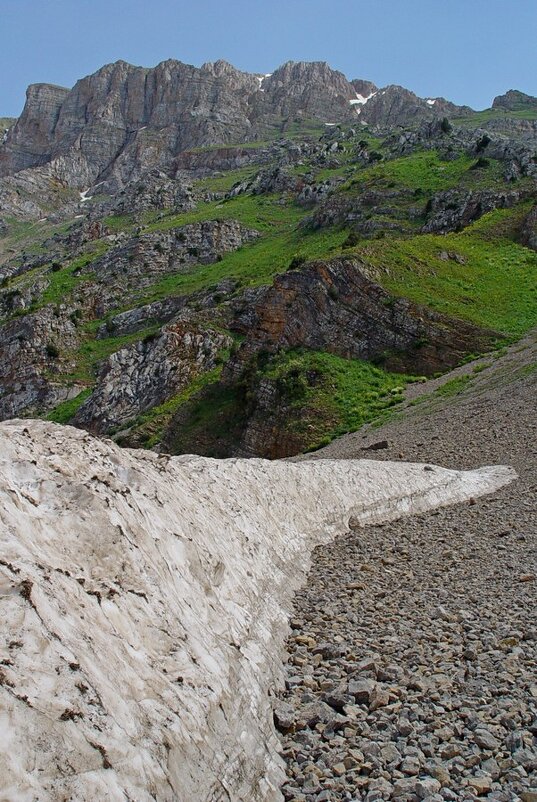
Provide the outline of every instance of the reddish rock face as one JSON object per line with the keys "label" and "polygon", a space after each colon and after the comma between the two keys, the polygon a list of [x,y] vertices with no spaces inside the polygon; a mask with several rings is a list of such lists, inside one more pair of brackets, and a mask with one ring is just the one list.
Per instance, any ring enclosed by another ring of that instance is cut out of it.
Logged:
{"label": "reddish rock face", "polygon": [[237,329],[248,334],[248,340],[237,358],[245,360],[253,352],[261,348],[269,349],[303,347],[329,351],[341,356],[368,360],[382,358],[386,367],[427,375],[454,367],[467,352],[487,347],[498,336],[495,332],[482,330],[472,324],[446,317],[402,298],[393,298],[373,280],[370,268],[357,260],[344,258],[310,263],[302,268],[276,277],[272,287],[266,289],[256,304],[254,319],[248,318],[247,328],[242,322],[240,313],[235,323]]}

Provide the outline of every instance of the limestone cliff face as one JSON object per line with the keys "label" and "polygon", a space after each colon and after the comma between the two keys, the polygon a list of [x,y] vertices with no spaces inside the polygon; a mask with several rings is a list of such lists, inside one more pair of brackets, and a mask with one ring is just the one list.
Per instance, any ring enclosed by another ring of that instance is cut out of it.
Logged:
{"label": "limestone cliff face", "polygon": [[500,109],[506,111],[513,111],[525,109],[537,110],[537,97],[529,95],[518,90],[509,90],[503,95],[495,97],[492,106],[495,109]]}
{"label": "limestone cliff face", "polygon": [[169,59],[153,69],[135,67],[122,61],[108,65],[77,83],[71,91],[43,84],[29,87],[24,113],[10,131],[0,152],[0,175],[9,175],[31,166],[36,166],[62,155],[77,153],[86,159],[92,170],[94,181],[113,176],[119,185],[148,168],[169,167],[174,157],[191,147],[241,141],[251,138],[254,132],[272,119],[298,116],[320,119],[335,115],[336,121],[353,118],[353,111],[349,101],[354,95],[353,88],[346,78],[323,63],[287,63],[266,79],[240,71],[223,61],[205,64],[200,69]]}
{"label": "limestone cliff face", "polygon": [[106,66],[78,82],[71,91],[47,87],[30,87],[24,112],[18,122],[9,132],[1,155],[0,174],[7,175],[29,166],[41,165],[45,160],[73,152],[81,153],[92,166],[94,181],[113,167],[119,180],[127,180],[138,169],[167,165],[177,153],[191,146],[230,141],[242,136],[249,125],[248,117],[249,99],[258,90],[259,84],[255,76],[240,72],[224,62],[205,65],[199,69],[174,61],[166,61],[152,69],[136,67],[121,61]]}
{"label": "limestone cliff face", "polygon": [[181,163],[180,155],[191,148],[245,141],[262,138],[296,120],[316,120],[322,123],[337,123],[362,120],[374,125],[402,124],[457,111],[457,107],[440,99],[430,103],[399,87],[391,86],[380,92],[371,82],[356,80],[352,83],[342,74],[323,62],[288,62],[266,77],[239,71],[224,60],[205,64],[199,69],[171,59],[153,68],[136,67],[121,61],[106,66],[77,82],[71,90],[44,84],[29,86],[24,112],[7,133],[4,144],[0,148],[0,177],[63,159],[67,186],[82,189],[103,180],[111,193],[150,169],[177,170]]}
{"label": "limestone cliff face", "polygon": [[[445,116],[465,116],[473,112],[469,107],[460,107],[442,98],[422,99],[409,90],[397,85],[390,85],[380,91],[370,87],[372,95],[363,105],[357,105],[360,112],[360,119],[371,125],[386,128],[398,125],[407,125],[424,120]],[[359,83],[354,81],[355,86]]]}
{"label": "limestone cliff face", "polygon": [[5,146],[0,149],[0,175],[10,174],[28,167],[36,166],[44,163],[52,158],[52,146],[54,132],[63,103],[69,94],[69,89],[48,84],[35,84],[29,86],[27,90],[25,107],[20,117],[7,133]]}
{"label": "limestone cliff face", "polygon": [[339,122],[356,117],[350,102],[355,96],[355,89],[342,73],[334,70],[325,62],[287,62],[264,80],[262,85],[263,91],[262,113],[288,117],[302,116],[321,120],[325,122]]}

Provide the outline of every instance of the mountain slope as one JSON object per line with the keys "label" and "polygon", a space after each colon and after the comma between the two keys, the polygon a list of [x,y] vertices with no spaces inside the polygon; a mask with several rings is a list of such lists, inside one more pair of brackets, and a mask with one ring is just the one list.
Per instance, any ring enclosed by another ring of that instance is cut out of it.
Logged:
{"label": "mountain slope", "polygon": [[10,130],[1,151],[5,176],[0,182],[0,417],[40,415],[116,437],[119,443],[223,455],[285,456],[318,446],[398,405],[404,384],[450,368],[473,354],[517,337],[537,323],[536,230],[537,125],[518,96],[508,102],[518,109],[473,113],[438,99],[421,100],[401,87],[378,88],[366,81],[350,81],[323,63],[287,63],[269,76],[247,75],[220,61],[197,69],[171,60],[150,71],[120,62],[105,67],[68,90],[44,86],[30,88],[25,112]]}

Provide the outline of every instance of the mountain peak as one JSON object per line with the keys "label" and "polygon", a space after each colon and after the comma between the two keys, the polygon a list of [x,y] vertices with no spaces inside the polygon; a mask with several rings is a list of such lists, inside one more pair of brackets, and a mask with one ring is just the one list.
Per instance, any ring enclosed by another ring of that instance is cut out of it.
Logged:
{"label": "mountain peak", "polygon": [[491,108],[508,110],[511,111],[533,109],[537,110],[537,97],[529,95],[518,90],[510,89],[505,94],[495,97]]}

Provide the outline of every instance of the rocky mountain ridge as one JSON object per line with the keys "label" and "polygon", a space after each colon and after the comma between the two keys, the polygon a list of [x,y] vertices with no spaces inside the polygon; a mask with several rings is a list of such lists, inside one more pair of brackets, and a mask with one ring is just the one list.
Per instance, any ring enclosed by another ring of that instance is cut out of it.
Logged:
{"label": "rocky mountain ridge", "polygon": [[154,68],[135,67],[122,61],[104,66],[95,73],[82,79],[71,89],[45,84],[34,84],[28,88],[25,107],[17,121],[7,129],[0,151],[0,176],[12,175],[25,169],[54,163],[62,158],[69,163],[67,185],[81,190],[102,181],[114,191],[149,168],[165,169],[173,175],[179,153],[192,148],[259,140],[296,121],[314,119],[325,123],[360,122],[387,127],[445,115],[462,116],[471,114],[471,108],[457,106],[441,98],[423,100],[402,87],[390,86],[380,89],[368,81],[349,79],[323,62],[288,62],[266,77],[242,72],[223,60],[197,68],[169,59]]}

